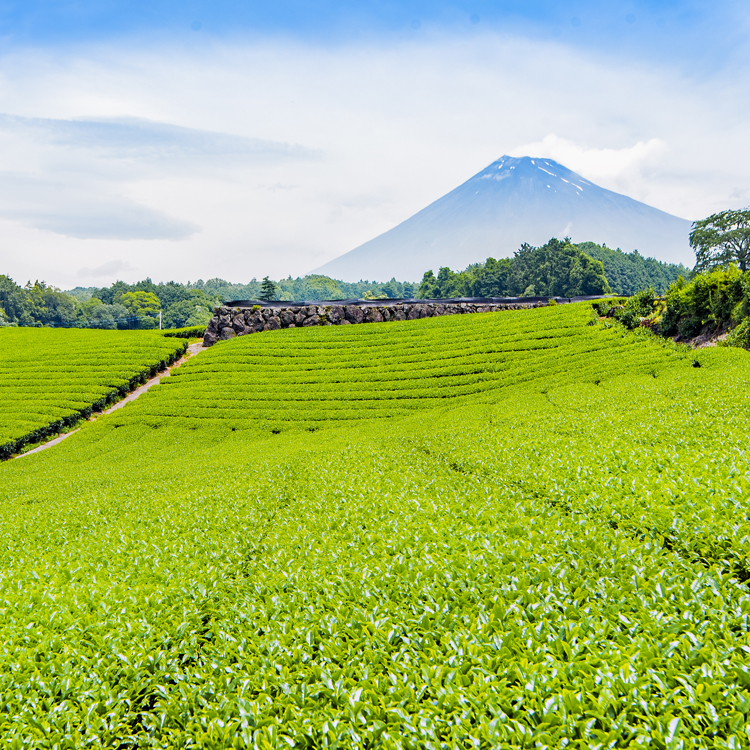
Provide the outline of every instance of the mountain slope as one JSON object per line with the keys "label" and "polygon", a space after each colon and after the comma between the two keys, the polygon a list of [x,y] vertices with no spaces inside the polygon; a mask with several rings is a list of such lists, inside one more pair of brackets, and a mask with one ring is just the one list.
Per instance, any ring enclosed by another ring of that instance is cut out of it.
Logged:
{"label": "mountain slope", "polygon": [[418,280],[428,268],[437,271],[442,265],[458,270],[490,257],[510,257],[524,242],[540,246],[552,237],[570,236],[574,242],[592,241],[628,251],[638,249],[641,254],[669,262],[690,262],[691,256],[688,243],[690,222],[598,186],[550,159],[515,158],[504,156],[463,184],[392,229],[313,271],[349,281],[365,278],[383,280],[391,277]]}

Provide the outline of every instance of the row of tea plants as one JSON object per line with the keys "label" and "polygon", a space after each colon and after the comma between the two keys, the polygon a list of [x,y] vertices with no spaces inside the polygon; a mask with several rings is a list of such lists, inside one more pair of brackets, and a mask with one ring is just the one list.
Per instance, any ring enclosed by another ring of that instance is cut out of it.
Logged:
{"label": "row of tea plants", "polygon": [[738,748],[750,746],[750,572],[749,353],[723,347],[691,353],[646,333],[590,324],[591,307],[583,304],[537,310],[336,329],[277,331],[222,343],[188,362],[165,384],[49,451],[0,466],[3,496],[0,536],[0,732],[8,747],[297,748]]}
{"label": "row of tea plants", "polygon": [[14,328],[0,328],[0,458],[6,458],[20,451],[26,445],[41,441],[55,435],[126,395],[129,391],[173,362],[185,351],[186,343],[167,339],[157,333],[52,329]]}

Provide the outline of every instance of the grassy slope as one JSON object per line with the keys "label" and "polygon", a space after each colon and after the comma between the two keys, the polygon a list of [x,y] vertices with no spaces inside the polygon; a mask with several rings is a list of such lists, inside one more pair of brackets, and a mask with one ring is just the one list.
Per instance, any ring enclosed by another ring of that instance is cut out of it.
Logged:
{"label": "grassy slope", "polygon": [[571,381],[592,380],[622,372],[649,371],[676,356],[686,356],[673,347],[642,347],[635,337],[624,337],[619,329],[600,329],[590,325],[593,313],[588,306],[557,307],[534,312],[516,311],[493,315],[453,316],[379,326],[343,326],[287,330],[284,335],[242,337],[228,345],[216,346],[180,369],[162,390],[139,401],[137,408],[121,415],[117,424],[189,424],[198,428],[213,424],[260,431],[313,428],[341,421],[394,418],[448,403],[473,403],[496,398],[498,390],[517,385],[532,388],[547,388]]}
{"label": "grassy slope", "polygon": [[4,458],[22,448],[24,444],[47,438],[91,415],[92,409],[99,409],[123,397],[137,384],[178,357],[185,345],[181,342],[163,337],[157,332],[41,329],[8,327],[0,330],[0,456]]}
{"label": "grassy slope", "polygon": [[[567,746],[743,747],[750,703],[748,561],[748,354],[737,350],[701,351],[701,369],[681,350],[586,324],[588,313],[580,307],[402,323],[400,340],[432,331],[434,362],[444,341],[481,341],[487,359],[514,335],[515,320],[565,344],[565,330],[582,339],[564,364],[548,350],[525,384],[513,379],[450,399],[409,415],[322,424],[315,409],[300,401],[295,423],[289,389],[264,390],[286,418],[266,418],[256,398],[235,402],[233,419],[198,417],[199,403],[183,401],[185,416],[164,416],[180,389],[213,398],[231,352],[300,351],[304,342],[362,339],[383,343],[396,325],[274,333],[223,344],[186,365],[182,378],[43,454],[2,466],[0,622],[2,731],[48,747],[65,734],[105,747],[132,735],[144,746],[290,746],[393,747]],[[339,368],[367,397],[374,373],[362,364]],[[428,372],[430,346],[416,357],[402,357],[395,373]],[[478,369],[467,344],[467,375]]]}

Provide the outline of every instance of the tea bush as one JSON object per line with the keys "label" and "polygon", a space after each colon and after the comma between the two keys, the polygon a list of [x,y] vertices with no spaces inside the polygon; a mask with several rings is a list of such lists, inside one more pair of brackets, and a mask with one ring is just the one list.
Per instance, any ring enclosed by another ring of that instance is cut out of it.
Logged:
{"label": "tea bush", "polygon": [[138,384],[173,362],[185,349],[185,343],[166,340],[158,334],[139,332],[99,331],[72,329],[2,328],[0,332],[0,458],[5,458],[21,450],[24,445],[42,440],[56,434],[124,396]]}
{"label": "tea bush", "polygon": [[702,350],[698,369],[687,349],[619,327],[590,326],[591,306],[578,304],[523,311],[373,325],[266,332],[221,343],[190,361],[140,400],[87,427],[54,449],[0,466],[3,506],[0,518],[0,731],[8,747],[299,748],[736,748],[750,745],[750,582],[749,354],[734,348]]}

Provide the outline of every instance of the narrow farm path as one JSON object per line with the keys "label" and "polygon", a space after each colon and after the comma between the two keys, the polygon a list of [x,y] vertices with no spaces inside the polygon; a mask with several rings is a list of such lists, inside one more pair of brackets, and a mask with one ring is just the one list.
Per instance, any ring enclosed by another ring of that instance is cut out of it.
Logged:
{"label": "narrow farm path", "polygon": [[[88,421],[92,422],[103,416],[107,415],[131,402],[160,382],[161,379],[170,375],[172,370],[178,367],[190,358],[200,353],[203,349],[202,342],[197,342],[189,345],[184,355],[170,366],[134,390],[121,400],[105,410],[94,414]],[[61,435],[33,449],[13,457],[19,458],[39,452],[58,444],[80,430],[81,427]]]}

